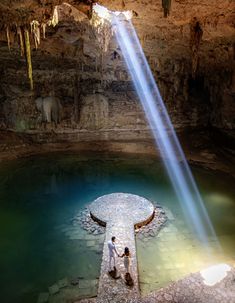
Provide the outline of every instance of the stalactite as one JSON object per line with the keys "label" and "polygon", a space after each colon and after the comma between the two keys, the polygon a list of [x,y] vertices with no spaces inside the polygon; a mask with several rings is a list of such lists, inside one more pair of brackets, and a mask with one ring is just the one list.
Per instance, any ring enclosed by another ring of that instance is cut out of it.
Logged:
{"label": "stalactite", "polygon": [[29,33],[28,29],[25,28],[24,30],[24,34],[25,50],[26,60],[27,64],[27,68],[28,76],[30,84],[30,89],[33,90],[33,81],[32,66],[31,53],[31,49],[30,42]]}
{"label": "stalactite", "polygon": [[98,44],[100,48],[103,52],[107,52],[110,40],[112,36],[113,32],[111,26],[109,22],[103,18],[102,18],[95,12],[93,12],[92,17],[90,22],[93,27],[94,28],[96,37],[98,41]]}
{"label": "stalactite", "polygon": [[90,22],[93,27],[97,41],[98,41],[98,46],[100,50],[100,67],[101,81],[101,85],[103,85],[104,81],[103,82],[104,68],[104,56],[108,49],[110,40],[113,34],[113,30],[111,26],[109,21],[108,21],[104,18],[100,17],[97,13],[93,11],[92,17]]}
{"label": "stalactite", "polygon": [[162,5],[164,12],[164,17],[170,16],[169,15],[171,7],[171,0],[162,0]]}
{"label": "stalactite", "polygon": [[58,23],[59,21],[58,6],[55,6],[53,14],[52,19],[48,21],[48,25],[50,26],[51,24],[54,28]]}
{"label": "stalactite", "polygon": [[59,7],[55,6],[54,13],[53,14],[52,25],[55,26],[58,24],[59,20],[58,12],[58,8]]}
{"label": "stalactite", "polygon": [[31,27],[31,32],[33,36],[35,45],[36,50],[37,49],[40,43],[40,25],[38,21],[36,20],[34,20],[30,23]]}
{"label": "stalactite", "polygon": [[196,18],[194,18],[191,24],[190,29],[190,44],[192,56],[192,77],[195,78],[196,72],[198,68],[199,60],[199,49],[203,34],[203,31],[199,22]]}
{"label": "stalactite", "polygon": [[21,29],[18,25],[17,27],[17,33],[19,37],[20,46],[21,52],[21,56],[24,56],[24,43]]}
{"label": "stalactite", "polygon": [[9,31],[9,27],[7,25],[6,29],[6,33],[8,46],[9,52],[11,49],[11,44]]}
{"label": "stalactite", "polygon": [[43,35],[43,39],[47,38],[46,37],[46,23],[42,23],[41,26]]}
{"label": "stalactite", "polygon": [[[15,25],[21,52],[21,56],[25,56],[27,64],[27,71],[30,85],[30,89],[33,90],[33,75],[32,64],[31,53],[30,36],[29,31],[26,27],[22,28],[16,24]],[[40,43],[41,37],[41,30],[42,28],[42,32],[43,38],[45,38],[46,32],[46,27],[47,25],[51,25],[55,26],[58,22],[59,21],[58,16],[59,18],[58,11],[58,7],[56,6],[54,10],[53,16],[52,18],[49,22],[40,24],[37,20],[33,20],[30,24],[31,28],[31,33],[33,37],[35,45],[36,50],[37,49]],[[6,26],[6,35],[8,46],[9,52],[11,49],[11,42],[12,42],[10,34],[9,26]],[[13,41],[14,43],[14,38]]]}

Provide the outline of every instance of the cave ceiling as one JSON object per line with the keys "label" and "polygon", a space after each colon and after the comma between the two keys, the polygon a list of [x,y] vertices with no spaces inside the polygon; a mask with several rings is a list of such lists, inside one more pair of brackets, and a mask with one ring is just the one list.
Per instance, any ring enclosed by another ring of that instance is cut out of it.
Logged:
{"label": "cave ceiling", "polygon": [[[133,22],[146,54],[149,58],[154,60],[158,53],[164,53],[166,62],[169,57],[179,58],[188,57],[198,51],[197,46],[192,44],[200,43],[200,51],[205,58],[206,55],[208,65],[215,61],[218,66],[222,62],[225,67],[230,65],[231,61],[225,59],[234,56],[235,26],[235,2],[232,0],[226,0],[222,1],[216,0],[209,1],[205,0],[116,0],[112,1],[108,0],[99,0],[101,1],[89,0],[80,1],[72,0],[67,0],[66,3],[71,6],[70,12],[67,10],[68,15],[60,22],[67,21],[66,27],[70,27],[72,33],[81,24],[80,19],[76,20],[73,11],[74,9],[80,12],[90,20],[92,12],[92,5],[96,2],[112,10],[119,10],[117,11],[130,10],[133,12]],[[64,6],[65,1],[59,0],[0,0],[0,46],[6,46],[3,44],[12,39],[11,45],[17,40],[16,34],[17,30],[17,26],[28,26],[34,19],[41,24],[47,23],[52,17],[55,6]],[[201,41],[197,41],[198,37],[193,32],[196,28],[196,24],[199,24],[202,34]],[[41,47],[42,49],[50,43],[45,43]],[[168,3],[168,12],[166,12],[166,4]],[[71,19],[67,16],[71,14]],[[78,23],[75,26],[74,21]]]}
{"label": "cave ceiling", "polygon": [[[214,102],[213,111],[222,108],[222,114],[217,111],[214,120],[221,120],[229,127],[234,127],[235,123],[233,116],[234,112],[235,80],[234,66],[235,54],[235,0],[135,0],[105,0],[95,1],[91,0],[83,1],[69,0],[65,2],[61,0],[0,0],[0,71],[3,75],[0,88],[0,95],[6,99],[9,91],[7,84],[10,82],[23,87],[27,83],[23,76],[33,70],[36,90],[42,90],[42,83],[59,87],[55,82],[61,80],[61,90],[66,81],[73,85],[74,79],[85,80],[101,78],[108,83],[130,80],[119,60],[121,53],[111,40],[107,51],[95,34],[90,21],[92,17],[92,5],[98,3],[112,10],[119,11],[130,10],[133,14],[132,20],[149,63],[154,75],[157,79],[163,97],[172,107],[177,108],[177,101],[181,107],[190,106],[186,103],[190,98],[190,93],[199,100],[208,98],[209,102]],[[27,70],[25,55],[27,49],[23,49],[27,43],[31,45],[32,66],[28,65]],[[62,94],[62,98],[67,94],[72,98],[72,88],[67,87]],[[59,16],[58,22],[53,23],[55,7]],[[59,71],[64,70],[63,79],[56,75]],[[189,86],[193,79],[198,79],[193,88]],[[37,38],[38,25],[41,37],[37,42]],[[36,27],[33,36],[32,21]],[[201,95],[195,92],[195,88],[201,90]],[[77,70],[71,77],[71,69]],[[45,37],[42,32],[46,24]],[[25,41],[21,44],[22,34]],[[69,76],[65,70],[70,70]]]}

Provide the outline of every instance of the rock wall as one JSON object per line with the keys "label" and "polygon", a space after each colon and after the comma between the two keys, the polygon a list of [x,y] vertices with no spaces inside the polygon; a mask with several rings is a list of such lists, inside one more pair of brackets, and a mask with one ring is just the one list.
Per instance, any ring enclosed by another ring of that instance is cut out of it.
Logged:
{"label": "rock wall", "polygon": [[[41,42],[37,50],[33,45],[33,38],[31,42],[34,88],[34,92],[30,92],[27,77],[25,59],[21,56],[17,41],[17,34],[11,39],[11,48],[9,52],[5,28],[0,33],[0,128],[16,131],[41,134],[53,128],[55,132],[66,133],[80,132],[82,137],[85,131],[89,131],[89,138],[99,138],[99,133],[114,134],[118,132],[120,137],[128,133],[128,140],[148,136],[148,126],[123,60],[120,50],[114,38],[105,33],[100,40],[86,13],[73,3],[58,6],[59,23],[55,26],[47,27],[45,38],[41,37]],[[164,18],[161,1],[122,1],[121,7],[118,1],[100,1],[112,9],[133,10],[133,22],[173,123],[177,129],[214,127],[225,131],[234,130],[235,124],[235,109],[234,105],[235,83],[234,64],[235,50],[233,1],[226,0],[221,4],[214,0],[208,5],[207,1],[184,0],[186,1],[173,1],[169,17]],[[45,121],[41,112],[36,105],[36,97],[57,97],[60,104],[60,121]],[[101,43],[105,38],[110,39],[107,51],[104,53],[104,45],[108,42]],[[14,36],[14,28],[10,34]]]}
{"label": "rock wall", "polygon": [[108,99],[103,96],[102,94],[96,93],[94,94],[87,95],[82,98],[81,99],[81,105],[80,118],[79,125],[80,129],[92,130],[96,130],[103,129],[107,128],[109,120],[109,104]]}

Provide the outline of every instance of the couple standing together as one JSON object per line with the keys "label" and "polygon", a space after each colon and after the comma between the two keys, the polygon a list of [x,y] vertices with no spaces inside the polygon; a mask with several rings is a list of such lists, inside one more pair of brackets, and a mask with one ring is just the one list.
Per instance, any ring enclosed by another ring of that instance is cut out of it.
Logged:
{"label": "couple standing together", "polygon": [[109,242],[108,240],[109,258],[109,271],[111,271],[111,264],[113,259],[113,265],[114,270],[116,270],[115,263],[115,254],[119,257],[124,258],[124,265],[126,272],[126,274],[129,274],[130,264],[130,255],[129,248],[127,247],[125,247],[124,252],[122,255],[119,255],[117,251],[115,246],[115,242],[116,238],[113,236]]}

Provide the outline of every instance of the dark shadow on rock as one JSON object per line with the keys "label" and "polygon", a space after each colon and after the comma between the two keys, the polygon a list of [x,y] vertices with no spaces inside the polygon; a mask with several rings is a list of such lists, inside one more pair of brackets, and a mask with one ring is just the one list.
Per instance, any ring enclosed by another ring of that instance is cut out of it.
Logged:
{"label": "dark shadow on rock", "polygon": [[130,273],[126,273],[125,276],[125,282],[127,286],[131,286],[131,288],[134,284],[132,277],[131,277]]}
{"label": "dark shadow on rock", "polygon": [[112,270],[108,272],[110,276],[114,279],[119,279],[120,277],[120,276],[117,271],[116,267],[114,267],[113,270]]}

